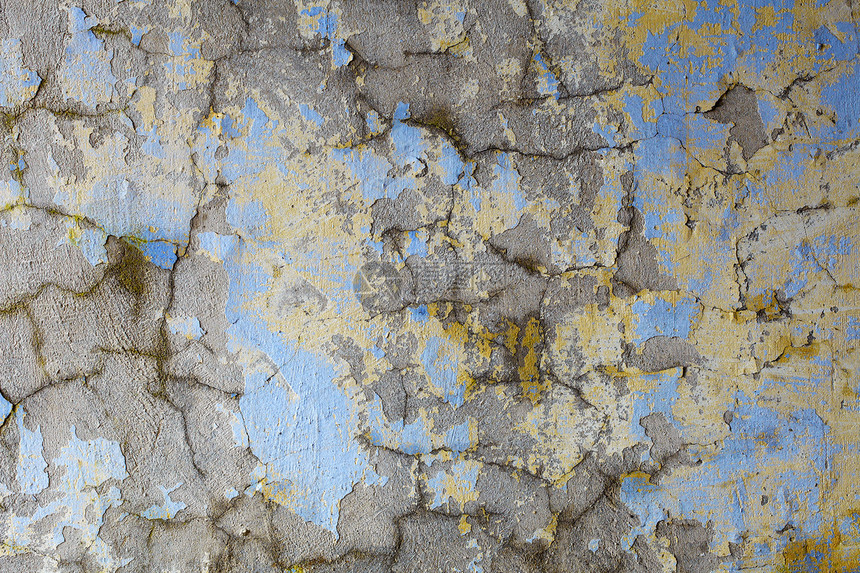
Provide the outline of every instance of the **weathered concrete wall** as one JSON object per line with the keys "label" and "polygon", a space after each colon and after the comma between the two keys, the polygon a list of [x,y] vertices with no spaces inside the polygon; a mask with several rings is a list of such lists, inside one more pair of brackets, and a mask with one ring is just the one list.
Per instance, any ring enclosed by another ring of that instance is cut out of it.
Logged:
{"label": "weathered concrete wall", "polygon": [[860,70],[856,6],[849,0],[664,0],[413,0],[4,0],[0,6],[0,110],[3,164],[0,181],[0,572],[129,572],[561,572],[856,571],[860,560],[860,308],[857,295],[860,278]]}

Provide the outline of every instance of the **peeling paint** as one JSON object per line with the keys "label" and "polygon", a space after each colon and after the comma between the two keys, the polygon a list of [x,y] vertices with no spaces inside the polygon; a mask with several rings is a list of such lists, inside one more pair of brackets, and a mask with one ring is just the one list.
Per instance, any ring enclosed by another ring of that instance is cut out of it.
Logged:
{"label": "peeling paint", "polygon": [[857,211],[860,199],[857,11],[847,1],[753,3],[741,0],[597,2],[436,0],[416,3],[320,1],[48,3],[35,9],[13,0],[0,7],[0,197],[0,357],[0,436],[6,446],[0,470],[0,553],[14,571],[423,571],[854,571],[860,555],[857,418],[860,413]]}

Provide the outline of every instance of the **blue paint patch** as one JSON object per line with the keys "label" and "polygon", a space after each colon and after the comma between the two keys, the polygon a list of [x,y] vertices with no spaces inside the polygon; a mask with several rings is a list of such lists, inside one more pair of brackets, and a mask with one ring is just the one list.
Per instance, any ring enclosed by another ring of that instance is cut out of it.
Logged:
{"label": "blue paint patch", "polygon": [[668,421],[674,425],[673,407],[679,396],[678,391],[678,385],[682,371],[675,369],[663,372],[641,375],[642,381],[653,387],[647,390],[637,390],[633,392],[632,435],[641,442],[646,443],[650,441],[640,423],[642,419],[654,413],[662,413]]}
{"label": "blue paint patch", "polygon": [[299,105],[299,109],[301,114],[303,118],[312,123],[316,125],[317,128],[321,127],[325,119],[324,117],[315,110],[303,103]]}
{"label": "blue paint patch", "polygon": [[143,130],[142,126],[138,126],[137,133],[145,138],[145,140],[141,147],[143,151],[152,157],[158,159],[166,159],[166,154],[161,144],[160,138],[157,134],[155,124],[152,128],[149,132]]}
{"label": "blue paint patch", "polygon": [[134,241],[133,244],[141,250],[147,260],[163,269],[172,269],[178,258],[175,245],[168,242],[155,240],[157,241],[142,242]]}
{"label": "blue paint patch", "polygon": [[426,341],[425,348],[421,355],[421,360],[432,385],[440,392],[442,400],[449,403],[455,408],[461,406],[465,401],[466,383],[458,380],[459,376],[459,365],[456,359],[456,347],[451,343],[441,337],[433,336]]}
{"label": "blue paint patch", "polygon": [[428,256],[427,235],[426,231],[420,230],[418,231],[410,231],[407,233],[408,241],[405,250],[406,257],[414,255],[420,257],[424,257]]}
{"label": "blue paint patch", "polygon": [[665,207],[666,213],[661,213],[659,205],[667,204],[661,199],[657,199],[653,202],[649,202],[650,197],[645,196],[641,198],[637,196],[634,200],[634,204],[639,203],[642,207],[642,213],[644,221],[644,234],[647,239],[662,238],[673,243],[677,238],[677,233],[672,227],[685,222],[684,213],[678,208],[671,208]]}
{"label": "blue paint patch", "polygon": [[16,411],[16,419],[19,435],[19,450],[17,470],[17,476],[18,488],[21,493],[31,495],[36,495],[48,487],[49,481],[47,471],[47,463],[43,456],[43,440],[40,427],[33,431],[28,430],[24,425],[24,411],[19,407]]}
{"label": "blue paint patch", "polygon": [[[668,26],[659,34],[649,33],[644,45],[643,55],[639,62],[661,77],[663,85],[683,87],[661,94],[665,111],[679,115],[695,110],[696,105],[703,105],[716,99],[720,92],[719,81],[736,68],[738,55],[748,48],[738,37],[733,28],[732,16],[729,10],[721,10],[714,0],[706,0],[707,5],[696,10],[689,21],[679,22]],[[715,26],[730,33],[703,34],[703,40],[708,48],[700,53],[698,49],[687,49],[686,56],[682,56],[682,46],[676,40],[679,30],[683,25],[695,30],[705,26]],[[711,51],[719,55],[711,55]]]}
{"label": "blue paint patch", "polygon": [[824,127],[817,129],[815,135],[827,142],[836,142],[846,139],[855,139],[860,136],[860,83],[860,67],[855,66],[851,72],[838,79],[835,83],[821,89],[821,103],[830,108],[836,114],[835,123],[832,127]]}
{"label": "blue paint patch", "polygon": [[612,147],[616,146],[616,137],[618,130],[615,125],[608,124],[604,126],[595,121],[592,127],[592,131],[596,134],[602,136],[606,141],[608,146]]}
{"label": "blue paint patch", "polygon": [[239,239],[233,235],[222,235],[212,232],[202,232],[197,235],[199,243],[199,250],[216,262],[222,262],[228,258],[236,246]]}
{"label": "blue paint patch", "polygon": [[830,61],[839,62],[844,62],[854,59],[860,51],[860,47],[854,25],[849,22],[838,22],[833,24],[836,29],[846,40],[844,42],[834,35],[827,26],[820,26],[813,34],[814,40],[818,45],[818,53],[816,59],[822,62]]}
{"label": "blue paint patch", "polygon": [[365,454],[354,439],[353,416],[349,400],[335,383],[341,375],[327,359],[290,344],[286,345],[276,340],[274,336],[262,332],[262,326],[253,329],[250,323],[229,330],[232,339],[251,333],[258,339],[246,341],[270,354],[287,385],[287,389],[275,379],[261,380],[261,376],[246,375],[245,393],[239,400],[252,451],[266,467],[265,474],[270,483],[279,484],[295,495],[294,509],[299,516],[337,534],[338,504],[360,479],[368,464]]}
{"label": "blue paint patch", "polygon": [[[104,42],[98,39],[90,30],[99,23],[97,19],[88,16],[80,7],[70,7],[69,12],[69,30],[71,38],[65,50],[63,65],[60,74],[64,80],[61,84],[64,97],[74,99],[91,108],[95,107],[98,103],[110,101],[117,78],[112,74],[110,63],[114,52],[104,49]],[[80,93],[70,90],[71,86],[80,89]]]}
{"label": "blue paint patch", "polygon": [[[623,478],[620,498],[640,519],[641,525],[633,529],[623,543],[628,550],[637,535],[653,530],[657,523],[670,513],[673,517],[715,522],[717,536],[738,543],[742,534],[752,526],[747,517],[759,506],[763,487],[777,485],[778,491],[772,492],[769,510],[775,513],[774,526],[790,525],[802,531],[817,531],[822,522],[819,501],[822,489],[830,487],[819,480],[826,474],[827,457],[824,445],[828,428],[812,409],[800,410],[787,417],[759,406],[739,395],[740,404],[735,410],[731,435],[724,440],[722,449],[714,455],[703,458],[703,463],[692,471],[691,479],[669,476],[658,485],[652,484],[647,476]],[[779,538],[777,552],[784,546],[786,538]],[[802,459],[801,469],[789,469]]]}
{"label": "blue paint patch", "polygon": [[93,228],[87,228],[82,230],[77,240],[77,244],[87,261],[93,266],[108,262],[108,258],[106,246],[107,236],[101,229]]}
{"label": "blue paint patch", "polygon": [[446,140],[442,144],[442,153],[438,163],[442,169],[442,181],[447,185],[453,185],[457,183],[465,172],[465,165],[457,149]]}
{"label": "blue paint patch", "polygon": [[848,326],[846,330],[846,336],[847,340],[860,340],[860,317],[849,317],[848,322]]}
{"label": "blue paint patch", "polygon": [[461,424],[453,426],[446,432],[444,440],[446,446],[454,452],[458,453],[466,451],[474,446],[471,436],[470,423],[465,422]]}
{"label": "blue paint patch", "polygon": [[385,486],[388,482],[390,477],[377,474],[372,468],[368,468],[368,469],[364,477],[364,483],[368,486],[372,486],[376,485],[381,486]]}
{"label": "blue paint patch", "polygon": [[17,39],[5,39],[0,42],[0,86],[0,107],[12,107],[23,103],[32,96],[36,87],[40,84],[41,80],[36,72],[23,68],[22,42]]}
{"label": "blue paint patch", "polygon": [[[61,477],[52,489],[52,499],[47,505],[38,507],[30,521],[35,522],[50,516],[59,516],[53,527],[52,543],[49,547],[55,548],[65,541],[64,530],[68,528],[80,531],[82,538],[99,542],[98,533],[104,522],[104,514],[110,508],[120,506],[121,498],[119,488],[112,486],[106,489],[96,489],[109,479],[121,481],[128,477],[125,465],[125,459],[117,442],[98,438],[87,441],[77,439],[75,425],[70,427],[71,437],[69,443],[61,448],[59,457],[53,459],[53,466],[64,469],[59,473]],[[129,558],[118,561],[121,565],[131,562]]]}
{"label": "blue paint patch", "polygon": [[168,489],[162,486],[158,486],[164,498],[164,503],[159,506],[153,505],[141,513],[141,516],[149,520],[157,519],[166,520],[174,518],[177,513],[187,507],[185,503],[171,500],[170,494],[183,484],[181,482]]}
{"label": "blue paint patch", "polygon": [[[653,175],[669,182],[682,180],[685,174],[688,158],[686,153],[677,140],[670,137],[653,137],[637,143],[634,149],[635,165],[634,172],[639,180],[643,180],[645,175]],[[646,193],[646,197],[652,201],[658,197],[656,189],[641,189]]]}
{"label": "blue paint patch", "polygon": [[541,53],[536,53],[533,60],[538,73],[537,84],[537,89],[538,93],[544,96],[551,96],[558,100],[560,96],[558,79],[554,73],[550,70],[546,61]]}
{"label": "blue paint patch", "polygon": [[408,425],[403,419],[393,422],[389,422],[385,415],[380,398],[376,395],[368,407],[368,415],[370,427],[369,438],[372,445],[384,447],[411,455],[420,454],[429,454],[433,449],[433,445],[429,430],[422,419],[418,418]]}
{"label": "blue paint patch", "polygon": [[429,490],[433,492],[433,500],[430,506],[431,509],[436,509],[448,503],[450,496],[446,496],[448,488],[447,483],[449,479],[455,482],[458,488],[468,489],[474,491],[477,486],[477,482],[481,467],[479,463],[469,463],[459,457],[446,469],[439,471],[427,479],[427,485]]}
{"label": "blue paint patch", "polygon": [[[646,105],[642,97],[632,94],[625,94],[623,109],[630,119],[632,125],[628,127],[628,132],[630,137],[637,140],[645,140],[653,137],[657,135],[657,126],[655,121],[647,121],[643,118]],[[654,109],[655,113],[652,117],[659,117],[663,111],[661,100],[656,99],[646,104]]]}
{"label": "blue paint patch", "polygon": [[[391,129],[391,135],[393,146],[392,162],[368,148],[346,149],[331,149],[330,154],[331,159],[345,164],[359,182],[363,197],[369,204],[383,197],[393,198],[398,196],[407,188],[414,189],[418,186],[417,179],[430,161],[427,155],[428,145],[421,130],[402,121],[409,117],[408,105],[401,102],[398,106]],[[442,146],[442,151],[439,162],[442,172],[441,177],[444,183],[452,185],[458,181],[465,168],[456,149],[445,141]],[[389,176],[394,166],[401,167],[397,176]]]}
{"label": "blue paint patch", "polygon": [[410,118],[411,116],[409,109],[409,103],[399,102],[396,107],[395,111],[392,119],[402,121]]}
{"label": "blue paint patch", "polygon": [[264,237],[267,232],[268,222],[268,215],[262,203],[258,200],[243,201],[235,199],[231,196],[226,208],[226,219],[229,225],[240,232],[243,239],[257,241]]}
{"label": "blue paint patch", "polygon": [[377,154],[369,149],[333,149],[329,152],[332,160],[344,163],[351,171],[355,179],[359,181],[363,197],[369,203],[384,197],[395,198],[406,188],[415,188],[415,174],[398,177],[388,177],[393,165],[384,157]]}
{"label": "blue paint patch", "polygon": [[253,181],[269,166],[282,164],[285,152],[277,134],[279,122],[268,117],[253,98],[248,97],[238,120],[225,115],[221,122],[223,131],[226,127],[228,138],[244,137],[243,145],[230,145],[228,154],[221,163],[221,173],[229,183],[233,183],[244,178]]}
{"label": "blue paint patch", "polygon": [[10,162],[9,167],[10,172],[21,172],[25,170],[27,166],[23,156],[19,156],[16,162]]}
{"label": "blue paint patch", "polygon": [[520,181],[520,176],[514,165],[511,154],[502,152],[497,154],[497,163],[493,167],[494,181],[493,179],[492,188],[494,192],[509,196],[513,199],[515,212],[520,213],[527,207],[526,200],[519,185]]}
{"label": "blue paint patch", "polygon": [[186,337],[191,340],[198,340],[203,336],[204,332],[197,317],[169,317],[167,321],[168,328],[172,334]]}
{"label": "blue paint patch", "polygon": [[816,150],[806,145],[795,144],[788,150],[779,152],[773,165],[764,175],[764,181],[760,183],[748,180],[746,188],[749,198],[750,207],[765,210],[773,210],[778,208],[780,202],[779,189],[786,187],[793,188],[799,181],[803,181],[807,167],[811,166]]}
{"label": "blue paint patch", "polygon": [[[241,132],[236,128],[236,124],[229,114],[224,114],[221,119],[220,123],[221,129],[221,133],[228,139],[236,138],[241,136]],[[254,100],[250,100],[246,105],[247,105]],[[267,117],[265,121],[269,121]],[[256,105],[255,101],[253,105]]]}
{"label": "blue paint patch", "polygon": [[725,147],[731,127],[729,124],[712,121],[699,114],[676,115],[672,114],[664,114],[657,120],[657,130],[659,135],[676,139],[686,150],[694,149],[714,151],[720,151]]}
{"label": "blue paint patch", "polygon": [[344,163],[352,172],[354,177],[359,181],[362,194],[366,201],[372,202],[380,198],[388,196],[387,189],[390,183],[388,174],[392,167],[391,163],[384,158],[368,150],[362,149],[331,149],[330,154],[332,160]]}
{"label": "blue paint patch", "polygon": [[427,321],[429,317],[429,313],[426,305],[422,305],[415,307],[410,307],[410,318],[414,321],[419,323],[423,323]]}
{"label": "blue paint patch", "polygon": [[368,408],[370,427],[370,441],[372,445],[385,447],[393,450],[400,451],[408,455],[423,454],[428,454],[434,449],[430,433],[423,420],[419,418],[409,424],[405,424],[404,420],[398,420],[394,422],[389,422],[384,415],[381,402],[377,396]]}
{"label": "blue paint patch", "polygon": [[[244,365],[245,391],[239,400],[240,411],[246,427],[250,448],[263,465],[255,475],[263,488],[263,481],[277,499],[282,493],[294,511],[304,519],[327,529],[337,536],[338,503],[362,477],[369,466],[366,455],[355,438],[359,433],[350,398],[337,385],[342,373],[330,359],[307,350],[269,330],[262,317],[247,308],[246,301],[265,291],[271,277],[257,265],[246,261],[246,243],[238,243],[224,263],[230,281],[225,313],[229,322],[227,346],[229,352],[241,352],[256,359]],[[240,209],[228,207],[228,218],[232,226],[248,220],[255,226],[264,225],[265,219],[250,217]]]}
{"label": "blue paint patch", "polygon": [[180,199],[157,198],[143,192],[122,174],[115,174],[95,183],[89,197],[82,197],[74,188],[62,187],[54,194],[53,203],[65,208],[68,213],[79,214],[97,221],[105,234],[123,238],[140,249],[155,263],[164,268],[171,268],[176,258],[175,245],[187,243],[188,239],[189,222],[193,216],[195,203]]}
{"label": "blue paint patch", "polygon": [[371,111],[367,113],[365,120],[368,129],[371,135],[376,135],[382,132],[383,129],[379,114],[375,110],[371,110]]}
{"label": "blue paint patch", "polygon": [[675,301],[660,298],[656,298],[652,304],[643,299],[636,300],[632,305],[632,313],[635,331],[634,342],[640,343],[657,336],[677,337],[685,339],[689,338],[690,332],[696,318],[700,311],[700,305],[692,298],[681,298]]}
{"label": "blue paint patch", "polygon": [[776,272],[769,266],[749,266],[747,273],[752,285],[748,291],[755,296],[761,296],[765,307],[773,302],[776,291],[781,289],[786,297],[791,298],[796,296],[808,286],[811,280],[815,279],[817,274],[825,270],[832,272],[845,262],[853,249],[853,244],[850,238],[843,236],[827,236],[821,235],[802,242],[790,248],[788,255],[788,272]]}
{"label": "blue paint patch", "polygon": [[302,15],[309,17],[316,23],[316,27],[311,30],[321,37],[329,40],[332,51],[332,63],[335,68],[341,67],[346,65],[352,60],[352,53],[346,48],[345,39],[338,35],[338,17],[336,13],[328,11],[321,7],[311,7],[301,11]]}
{"label": "blue paint patch", "polygon": [[189,38],[179,31],[168,33],[168,50],[172,57],[164,63],[165,71],[175,84],[175,89],[184,90],[189,88],[189,82],[195,79],[202,82],[203,78],[196,78],[197,72],[192,62],[197,61],[201,59],[199,48],[195,46]]}
{"label": "blue paint patch", "polygon": [[380,259],[383,259],[385,254],[385,250],[384,248],[385,244],[383,240],[377,241],[370,239],[365,239],[364,243],[372,248],[380,257]]}
{"label": "blue paint patch", "polygon": [[399,120],[395,120],[392,125],[391,134],[394,151],[392,157],[396,165],[403,167],[407,166],[411,166],[414,174],[420,173],[423,168],[421,158],[426,155],[426,151],[427,145],[423,137],[422,131],[416,127],[406,124]]}
{"label": "blue paint patch", "polygon": [[469,200],[475,212],[478,213],[481,209],[482,200],[481,197],[481,189],[473,175],[477,164],[473,161],[469,161],[464,164],[464,172],[457,184],[463,191],[469,193]]}
{"label": "blue paint patch", "polygon": [[148,30],[147,28],[140,28],[132,24],[129,27],[129,31],[131,34],[131,41],[134,46],[139,46],[143,36]]}
{"label": "blue paint patch", "polygon": [[766,128],[771,125],[778,116],[779,112],[775,105],[770,100],[762,98],[757,98],[757,106],[760,117],[765,127]]}
{"label": "blue paint patch", "polygon": [[332,43],[332,61],[335,68],[347,65],[352,59],[352,53],[346,46],[344,39],[337,38]]}

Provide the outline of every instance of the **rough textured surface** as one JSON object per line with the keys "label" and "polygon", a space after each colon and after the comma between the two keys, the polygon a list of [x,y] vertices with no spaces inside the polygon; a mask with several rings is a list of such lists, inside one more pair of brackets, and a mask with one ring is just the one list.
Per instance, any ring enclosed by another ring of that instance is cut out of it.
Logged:
{"label": "rough textured surface", "polygon": [[760,571],[849,573],[860,563],[860,304],[860,68],[856,4],[850,0],[621,2],[614,0],[3,0],[0,17],[0,238],[0,572],[13,572],[655,572]]}

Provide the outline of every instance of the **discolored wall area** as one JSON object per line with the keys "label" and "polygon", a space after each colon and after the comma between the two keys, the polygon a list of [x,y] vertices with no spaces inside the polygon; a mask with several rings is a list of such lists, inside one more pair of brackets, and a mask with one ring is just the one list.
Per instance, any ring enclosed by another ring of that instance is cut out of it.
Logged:
{"label": "discolored wall area", "polygon": [[0,380],[0,572],[379,573],[851,572],[860,570],[860,204],[860,9],[850,1],[612,0],[3,0],[0,11]]}

